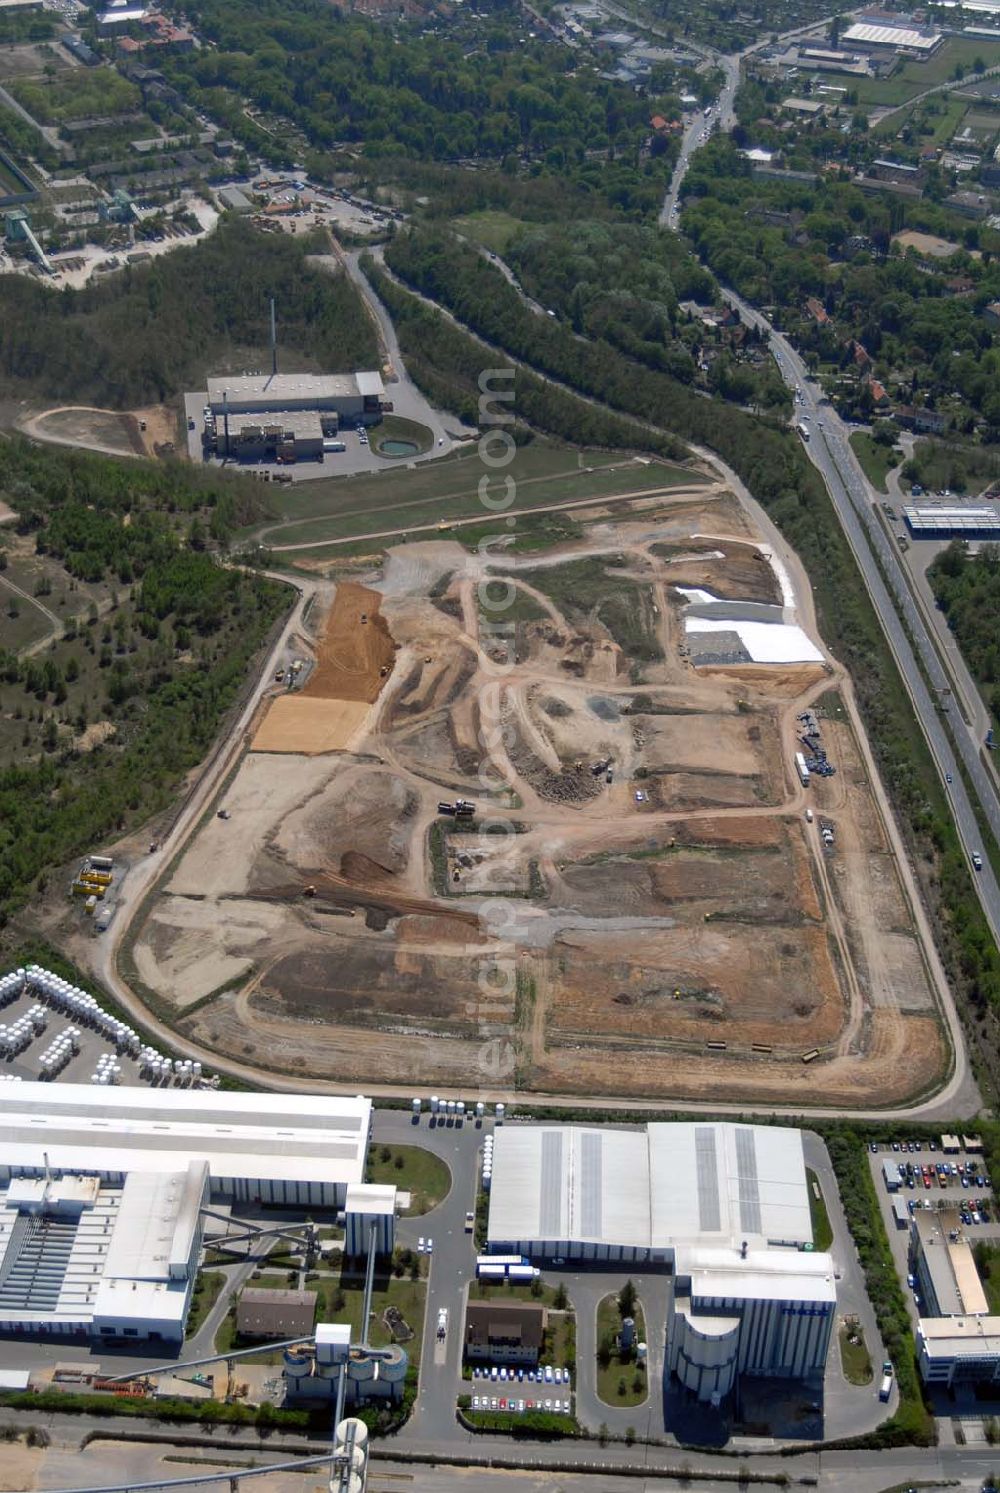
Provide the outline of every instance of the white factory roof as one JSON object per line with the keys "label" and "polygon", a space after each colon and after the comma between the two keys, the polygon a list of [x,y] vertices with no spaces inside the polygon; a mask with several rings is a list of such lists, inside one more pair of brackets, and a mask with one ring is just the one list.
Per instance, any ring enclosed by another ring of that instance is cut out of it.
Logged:
{"label": "white factory roof", "polygon": [[745,1240],[751,1245],[812,1243],[812,1235],[801,1135],[797,1130],[716,1123],[651,1124],[643,1131],[569,1126],[509,1126],[496,1133],[488,1231],[490,1243],[561,1240],[666,1250],[681,1244],[738,1248]]}
{"label": "white factory roof", "polygon": [[678,1255],[676,1273],[691,1277],[691,1299],[703,1302],[708,1299],[768,1300],[824,1303],[836,1301],[836,1283],[830,1254],[793,1251],[751,1250],[744,1256],[740,1250],[696,1247],[685,1249]]}
{"label": "white factory roof", "polygon": [[248,399],[273,401],[273,408],[280,409],[284,399],[300,400],[314,399],[318,402],[334,398],[382,395],[384,387],[379,373],[367,372],[331,375],[297,374],[264,374],[240,376],[213,377],[208,379],[208,401],[213,408],[222,406],[226,394],[233,403]]}
{"label": "white factory roof", "polygon": [[397,1196],[397,1190],[394,1185],[384,1184],[359,1183],[349,1185],[346,1190],[344,1210],[346,1214],[377,1215],[395,1216]]}
{"label": "white factory roof", "polygon": [[841,43],[865,43],[877,45],[886,45],[923,50],[930,50],[937,46],[942,39],[942,32],[928,32],[913,28],[907,28],[891,25],[860,22],[851,25],[841,35]]}
{"label": "white factory roof", "polygon": [[[95,1318],[137,1323],[180,1324],[186,1312],[200,1210],[208,1181],[205,1163],[193,1161],[188,1167],[168,1172],[131,1172],[123,1186],[106,1185],[91,1175],[14,1180],[0,1194],[0,1321],[34,1321],[77,1326]],[[39,1244],[36,1219],[47,1220]]]}
{"label": "white factory roof", "polygon": [[46,1155],[53,1172],[174,1172],[185,1169],[190,1159],[206,1160],[214,1180],[233,1178],[285,1180],[345,1185],[363,1180],[372,1101],[361,1096],[272,1094],[201,1090],[54,1084],[27,1081],[0,1086],[0,1168],[43,1170]]}
{"label": "white factory roof", "polygon": [[1000,508],[990,505],[958,505],[935,504],[931,505],[904,505],[903,512],[907,523],[913,530],[932,529],[976,530],[993,529],[1000,531]]}

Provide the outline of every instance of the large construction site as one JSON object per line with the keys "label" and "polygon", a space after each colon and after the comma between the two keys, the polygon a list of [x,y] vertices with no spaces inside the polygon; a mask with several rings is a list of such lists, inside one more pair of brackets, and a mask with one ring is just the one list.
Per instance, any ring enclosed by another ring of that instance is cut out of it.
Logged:
{"label": "large construction site", "polygon": [[699,484],[575,513],[583,537],[523,554],[502,544],[471,552],[452,539],[403,544],[351,580],[319,581],[301,673],[272,683],[226,794],[170,868],[129,935],[128,966],[185,1035],[218,1053],[274,1073],[352,1084],[447,1087],[481,1079],[483,1043],[499,1036],[509,1057],[495,1085],[540,1093],[870,1107],[901,1104],[940,1083],[950,1058],[938,1010],[939,975],[845,675],[821,645],[805,575],[760,513],[702,474]]}

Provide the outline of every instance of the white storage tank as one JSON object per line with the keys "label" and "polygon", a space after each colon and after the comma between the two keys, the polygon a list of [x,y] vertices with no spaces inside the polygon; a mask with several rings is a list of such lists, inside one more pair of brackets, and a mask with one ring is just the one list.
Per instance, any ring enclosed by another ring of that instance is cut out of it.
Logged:
{"label": "white storage tank", "polygon": [[347,1377],[358,1384],[371,1382],[375,1377],[376,1369],[374,1360],[358,1352],[352,1352],[348,1358]]}
{"label": "white storage tank", "polygon": [[309,1376],[312,1365],[312,1355],[302,1349],[293,1348],[284,1350],[283,1359],[283,1366],[285,1374],[289,1377],[298,1380]]}
{"label": "white storage tank", "polygon": [[411,1102],[411,1111],[413,1115],[419,1115],[421,1112],[422,1106],[420,1098],[414,1097]]}
{"label": "white storage tank", "polygon": [[379,1359],[378,1366],[378,1376],[381,1380],[395,1384],[405,1382],[409,1361],[408,1356],[405,1350],[398,1344],[394,1344],[382,1351],[390,1356]]}

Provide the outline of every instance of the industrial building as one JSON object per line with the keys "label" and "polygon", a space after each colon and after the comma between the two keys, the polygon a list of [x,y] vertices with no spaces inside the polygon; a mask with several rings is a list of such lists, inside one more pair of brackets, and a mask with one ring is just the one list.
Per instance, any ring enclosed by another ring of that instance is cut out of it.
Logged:
{"label": "industrial building", "polygon": [[942,503],[927,505],[904,505],[903,515],[908,528],[915,538],[942,538],[959,537],[969,539],[995,540],[1000,538],[1000,509],[990,505],[963,505]]}
{"label": "industrial building", "polygon": [[206,397],[203,442],[207,454],[242,462],[290,464],[305,460],[323,461],[324,450],[341,449],[334,441],[342,424],[371,426],[383,417],[384,385],[378,372],[335,375],[286,374],[274,373],[209,379]]}
{"label": "industrial building", "polygon": [[910,1256],[922,1302],[922,1314],[917,1325],[918,1359],[922,1376],[927,1383],[948,1387],[958,1383],[1000,1382],[1000,1317],[989,1315],[989,1305],[958,1207],[935,1210],[915,1209],[911,1225]]}
{"label": "industrial building", "polygon": [[383,1184],[359,1183],[349,1185],[346,1191],[345,1206],[345,1234],[344,1253],[350,1257],[367,1255],[374,1228],[375,1251],[378,1256],[392,1255],[395,1242],[395,1222],[397,1202],[397,1190],[395,1186]]}
{"label": "industrial building", "polygon": [[208,404],[213,414],[220,417],[228,407],[229,414],[251,414],[259,416],[297,411],[320,411],[336,414],[343,422],[373,424],[381,417],[384,386],[380,375],[376,371],[335,375],[289,374],[278,373],[208,379]]}
{"label": "industrial building", "polygon": [[333,1209],[343,1206],[349,1187],[362,1179],[371,1123],[371,1101],[361,1097],[243,1094],[207,1090],[127,1088],[23,1081],[0,1085],[0,1332],[182,1340],[199,1256],[203,1209],[210,1200]]}
{"label": "industrial building", "polygon": [[[43,1167],[39,1176],[12,1176],[0,1193],[0,1333],[135,1338],[181,1342],[198,1264],[202,1233],[201,1211],[208,1189],[208,1167],[204,1161],[192,1160],[153,1171],[133,1170],[122,1179],[69,1171],[56,1176]],[[19,1084],[9,1088],[44,1088],[40,1085]]]}
{"label": "industrial building", "polygon": [[340,1381],[343,1373],[345,1402],[350,1405],[375,1401],[397,1401],[402,1397],[410,1359],[405,1349],[396,1344],[376,1349],[351,1343],[351,1326],[346,1323],[321,1323],[316,1326],[314,1342],[287,1349],[283,1355],[283,1377],[286,1399],[290,1401],[323,1399],[336,1402]]}
{"label": "industrial building", "polygon": [[943,45],[944,35],[940,30],[919,26],[908,17],[875,13],[861,16],[841,33],[840,40],[843,45],[874,54],[887,53],[906,55],[922,60],[931,56]]}
{"label": "industrial building", "polygon": [[739,1374],[800,1378],[822,1376],[836,1311],[835,1275],[829,1255],[812,1252],[812,1231],[801,1132],[775,1127],[695,1123],[650,1125],[640,1130],[614,1130],[572,1126],[519,1126],[500,1130],[494,1144],[487,1245],[491,1253],[521,1253],[535,1258],[673,1267],[676,1284],[667,1327],[666,1368],[700,1400],[717,1401],[728,1394]]}
{"label": "industrial building", "polygon": [[208,1164],[210,1196],[221,1200],[323,1208],[343,1208],[348,1185],[362,1181],[371,1123],[371,1100],[360,1096],[243,1093],[207,1090],[124,1087],[98,1088],[83,1084],[54,1084],[24,1081],[0,1086],[0,1190],[16,1178],[71,1174],[93,1175],[121,1187],[131,1172],[177,1172],[195,1160]]}

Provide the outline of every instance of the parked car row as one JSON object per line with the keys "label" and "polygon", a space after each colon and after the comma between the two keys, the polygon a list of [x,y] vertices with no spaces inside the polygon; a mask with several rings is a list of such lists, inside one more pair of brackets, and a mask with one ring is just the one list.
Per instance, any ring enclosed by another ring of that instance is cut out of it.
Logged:
{"label": "parked car row", "polygon": [[913,1163],[908,1161],[898,1163],[898,1173],[901,1182],[909,1188],[922,1184],[927,1189],[936,1186],[947,1189],[953,1180],[959,1183],[962,1188],[990,1188],[990,1178],[980,1171],[976,1163]]}
{"label": "parked car row", "polygon": [[471,1407],[474,1411],[497,1411],[519,1413],[527,1411],[541,1411],[560,1414],[571,1414],[571,1401],[559,1399],[536,1400],[532,1399],[496,1398],[472,1396]]}
{"label": "parked car row", "polygon": [[511,1383],[515,1382],[522,1383],[570,1384],[570,1373],[568,1368],[547,1365],[531,1368],[496,1366],[477,1366],[473,1366],[472,1373],[474,1379],[484,1379],[492,1382]]}

